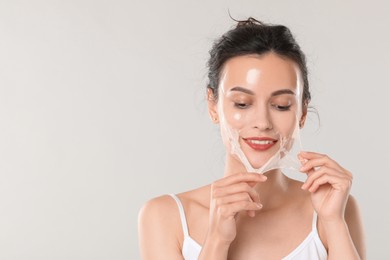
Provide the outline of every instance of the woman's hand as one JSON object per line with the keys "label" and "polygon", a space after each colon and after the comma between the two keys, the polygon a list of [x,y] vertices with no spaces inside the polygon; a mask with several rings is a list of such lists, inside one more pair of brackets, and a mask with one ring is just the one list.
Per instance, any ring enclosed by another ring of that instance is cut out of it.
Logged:
{"label": "woman's hand", "polygon": [[308,178],[302,186],[302,189],[307,190],[312,193],[311,195],[313,206],[321,220],[330,221],[344,219],[345,208],[352,183],[352,174],[326,155],[312,152],[301,152],[299,155],[301,161],[304,161],[301,171],[307,174]]}
{"label": "woman's hand", "polygon": [[253,187],[258,183],[266,181],[267,177],[263,175],[255,173],[243,173],[239,174],[236,174],[226,177],[215,182],[211,186],[210,211],[210,219],[208,236],[212,241],[222,243],[228,246],[235,239],[236,233],[236,216],[239,212],[246,211],[249,216],[254,217],[256,210],[260,210],[262,207],[259,196]]}

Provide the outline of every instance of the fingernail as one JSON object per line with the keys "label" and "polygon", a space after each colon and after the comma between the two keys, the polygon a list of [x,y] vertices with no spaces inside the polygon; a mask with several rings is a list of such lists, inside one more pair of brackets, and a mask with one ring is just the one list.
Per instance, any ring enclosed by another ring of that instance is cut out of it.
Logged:
{"label": "fingernail", "polygon": [[256,205],[260,210],[263,206],[263,205],[259,203],[256,203]]}

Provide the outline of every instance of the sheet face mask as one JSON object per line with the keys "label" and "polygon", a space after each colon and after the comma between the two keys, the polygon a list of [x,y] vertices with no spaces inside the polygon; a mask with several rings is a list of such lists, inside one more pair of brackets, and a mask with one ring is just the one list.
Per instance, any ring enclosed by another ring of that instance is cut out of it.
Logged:
{"label": "sheet face mask", "polygon": [[[299,69],[294,66],[296,80],[292,85],[276,87],[263,87],[267,80],[263,80],[270,73],[255,67],[247,69],[243,66],[243,72],[238,78],[243,78],[238,86],[235,79],[231,79],[229,70],[221,75],[218,98],[218,111],[221,130],[224,135],[224,140],[230,148],[231,154],[237,157],[245,167],[247,171],[261,174],[274,169],[286,169],[299,171],[301,164],[297,155],[302,149],[300,137],[300,120],[302,113],[302,93],[303,87]],[[270,77],[279,77],[277,74]]]}

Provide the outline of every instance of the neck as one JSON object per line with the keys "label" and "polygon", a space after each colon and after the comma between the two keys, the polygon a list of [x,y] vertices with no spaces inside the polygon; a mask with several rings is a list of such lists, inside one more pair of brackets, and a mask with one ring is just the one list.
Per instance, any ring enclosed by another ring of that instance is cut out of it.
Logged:
{"label": "neck", "polygon": [[[290,179],[282,173],[280,169],[274,169],[263,174],[267,176],[267,181],[263,183],[259,183],[253,188],[259,193],[261,201],[264,207],[263,210],[268,208],[269,209],[277,207],[285,200],[285,195],[288,190],[290,182],[289,181]],[[231,175],[240,173],[247,172],[246,168],[238,159],[233,156],[229,154],[226,158],[226,163],[224,175],[226,177]]]}

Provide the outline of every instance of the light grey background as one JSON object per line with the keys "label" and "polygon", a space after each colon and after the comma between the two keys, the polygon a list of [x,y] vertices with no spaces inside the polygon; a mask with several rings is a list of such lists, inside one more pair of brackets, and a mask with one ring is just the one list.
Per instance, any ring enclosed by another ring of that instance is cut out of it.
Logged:
{"label": "light grey background", "polygon": [[369,259],[390,259],[388,236],[390,229],[389,190],[390,132],[389,120],[390,16],[386,1],[206,1],[124,1],[120,0],[34,1],[0,0],[0,259],[138,259],[137,215],[140,208],[149,198],[168,193],[177,193],[205,185],[222,176],[224,152],[217,127],[209,121],[204,98],[207,71],[205,66],[212,41],[233,26],[227,11],[240,20],[252,16],[267,22],[286,24],[291,29],[307,55],[314,105],[318,110],[322,122],[319,128],[315,114],[311,115],[302,138],[306,149],[329,154],[355,175],[352,193],[359,201],[365,225]]}

